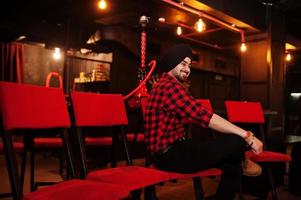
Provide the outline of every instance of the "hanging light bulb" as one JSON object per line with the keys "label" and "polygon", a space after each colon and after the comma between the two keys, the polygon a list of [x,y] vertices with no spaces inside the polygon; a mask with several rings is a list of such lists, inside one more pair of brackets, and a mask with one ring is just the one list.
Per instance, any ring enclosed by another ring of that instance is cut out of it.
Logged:
{"label": "hanging light bulb", "polygon": [[61,57],[60,48],[55,48],[54,50],[53,57],[55,60],[59,60]]}
{"label": "hanging light bulb", "polygon": [[182,28],[179,26],[178,26],[176,31],[177,33],[177,35],[182,35]]}
{"label": "hanging light bulb", "polygon": [[162,23],[164,23],[166,19],[162,17],[161,17],[157,19],[159,20],[158,21]]}
{"label": "hanging light bulb", "polygon": [[206,25],[204,21],[200,18],[199,19],[196,23],[195,25],[195,29],[199,32],[204,32],[202,31],[206,30]]}
{"label": "hanging light bulb", "polygon": [[292,58],[290,53],[287,53],[285,59],[287,62],[291,61]]}
{"label": "hanging light bulb", "polygon": [[242,43],[240,48],[241,52],[245,52],[247,49],[247,47],[245,43]]}
{"label": "hanging light bulb", "polygon": [[106,1],[104,0],[100,0],[98,4],[98,7],[103,10],[106,9],[107,5]]}

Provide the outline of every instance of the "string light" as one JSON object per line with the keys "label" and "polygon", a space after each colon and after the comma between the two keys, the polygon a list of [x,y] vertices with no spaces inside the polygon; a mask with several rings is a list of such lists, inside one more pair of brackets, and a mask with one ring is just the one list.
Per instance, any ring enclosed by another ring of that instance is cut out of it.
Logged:
{"label": "string light", "polygon": [[55,60],[59,60],[61,57],[60,48],[55,48],[54,50],[53,57]]}
{"label": "string light", "polygon": [[196,22],[195,27],[195,29],[199,32],[204,32],[202,31],[206,30],[206,25],[202,19],[201,18]]}
{"label": "string light", "polygon": [[182,35],[182,28],[179,26],[178,26],[176,31],[177,33],[177,35]]}
{"label": "string light", "polygon": [[107,4],[105,0],[100,0],[98,4],[98,7],[103,10],[107,8]]}
{"label": "string light", "polygon": [[162,23],[166,22],[165,21],[165,18],[161,17],[157,19],[159,20],[158,21]]}
{"label": "string light", "polygon": [[241,52],[245,52],[247,49],[247,47],[245,43],[242,43],[240,48]]}
{"label": "string light", "polygon": [[287,62],[291,61],[292,58],[290,53],[287,53],[285,59]]}

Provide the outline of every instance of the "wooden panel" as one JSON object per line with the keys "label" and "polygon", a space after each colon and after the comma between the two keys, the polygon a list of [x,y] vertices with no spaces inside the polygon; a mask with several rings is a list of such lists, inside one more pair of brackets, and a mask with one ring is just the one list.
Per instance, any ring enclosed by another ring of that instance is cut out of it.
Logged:
{"label": "wooden panel", "polygon": [[266,108],[268,105],[267,99],[268,91],[268,87],[266,84],[262,84],[258,83],[260,84],[242,84],[241,87],[241,100],[252,101],[257,101],[261,102],[263,107]]}
{"label": "wooden panel", "polygon": [[259,41],[255,42],[247,43],[247,51],[241,55],[241,80],[244,81],[266,81],[268,78],[267,52],[267,42],[265,41]]}
{"label": "wooden panel", "polygon": [[[52,55],[54,51],[54,49],[47,49],[43,47],[36,45],[25,44],[25,83],[44,86],[45,84],[46,78],[49,72],[55,71],[62,75],[63,77],[63,73],[64,59],[63,52],[61,52],[62,54],[61,60],[56,61],[52,57]],[[50,84],[55,87],[56,85],[54,84]]]}

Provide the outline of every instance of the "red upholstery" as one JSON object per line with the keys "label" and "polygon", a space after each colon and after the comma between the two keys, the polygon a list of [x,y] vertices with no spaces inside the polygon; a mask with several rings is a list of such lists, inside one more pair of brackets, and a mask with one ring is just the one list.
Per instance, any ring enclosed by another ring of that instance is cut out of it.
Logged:
{"label": "red upholstery", "polygon": [[[14,151],[18,152],[22,152],[24,146],[23,142],[13,142],[13,145]],[[2,153],[4,149],[3,144],[4,143],[0,142],[0,153]]]}
{"label": "red upholstery", "polygon": [[147,103],[147,98],[142,98],[141,101],[141,105],[142,113],[145,113],[146,109],[145,111]]}
{"label": "red upholstery", "polygon": [[254,161],[255,162],[289,162],[291,161],[291,157],[288,155],[280,153],[268,151],[264,151],[260,154],[258,155],[254,153],[251,151],[247,151],[246,153],[246,157],[247,157]]}
{"label": "red upholstery", "polygon": [[[144,133],[138,133],[137,136],[136,141],[139,142],[144,142]],[[127,134],[127,137],[128,141],[133,141],[135,137],[135,134],[134,133],[131,133]]]}
{"label": "red upholstery", "polygon": [[74,111],[76,124],[78,127],[93,126],[102,126],[123,125],[127,125],[128,122],[123,100],[122,96],[118,94],[101,94],[78,92],[72,92],[72,100]]}
{"label": "red upholstery", "polygon": [[92,172],[87,175],[87,180],[90,180],[111,183],[118,183],[122,184],[126,186],[128,190],[132,191],[140,188],[169,180],[169,176],[166,172],[154,169],[136,166],[126,166],[124,167],[120,167],[107,169],[103,170],[99,170]]}
{"label": "red upholstery", "polygon": [[[196,177],[201,177],[216,176],[220,176],[222,173],[223,172],[219,169],[215,168],[212,168],[208,169],[194,173],[187,174],[181,173],[172,172],[166,171],[168,173],[169,177],[171,180],[176,179],[184,179]],[[154,169],[158,169],[153,165],[149,166]]]}
{"label": "red upholstery", "polygon": [[258,102],[251,102],[231,101],[226,101],[225,103],[228,119],[230,121],[236,123],[234,122],[245,123],[259,123],[263,124],[265,122],[264,118],[264,114],[260,103]]}
{"label": "red upholstery", "polygon": [[223,172],[219,169],[215,168],[211,168],[209,169],[208,169],[194,173],[190,174],[177,173],[173,172],[168,172],[170,179],[184,179],[196,177],[201,177],[216,176],[220,176],[222,173]]}
{"label": "red upholstery", "polygon": [[[65,97],[62,89],[50,88],[43,87],[23,84],[12,83],[6,82],[0,82],[0,109],[2,113],[3,119],[3,125],[5,130],[8,130],[21,128],[25,129],[26,128],[40,128],[65,127],[70,127],[70,123],[66,105],[64,101]],[[57,99],[62,99],[62,101],[57,101]]]}
{"label": "red upholstery", "polygon": [[82,200],[96,200],[100,199],[111,200],[119,200],[125,198],[129,195],[129,191],[124,187],[120,185],[116,185],[107,183],[103,183],[91,181],[77,180],[70,180],[44,188],[38,190],[30,193],[24,196],[23,200]]}
{"label": "red upholstery", "polygon": [[206,108],[210,111],[213,112],[213,109],[211,103],[209,99],[198,99],[199,102]]}
{"label": "red upholstery", "polygon": [[[112,145],[112,137],[86,137],[85,139],[86,145],[96,146],[98,145],[102,145],[107,146]],[[138,133],[137,136],[137,142],[144,142],[144,134]],[[128,141],[133,141],[135,137],[135,134],[133,133],[126,135]]]}
{"label": "red upholstery", "polygon": [[98,145],[102,145],[107,146],[112,145],[112,137],[86,137],[85,140],[86,145],[96,146]]}
{"label": "red upholstery", "polygon": [[63,147],[62,139],[60,138],[34,138],[34,146],[37,148],[58,148]]}

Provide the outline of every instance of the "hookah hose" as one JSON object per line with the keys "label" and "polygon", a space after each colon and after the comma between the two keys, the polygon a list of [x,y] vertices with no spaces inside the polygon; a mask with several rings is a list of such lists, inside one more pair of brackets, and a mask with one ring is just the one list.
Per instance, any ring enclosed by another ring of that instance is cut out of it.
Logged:
{"label": "hookah hose", "polygon": [[146,77],[141,81],[137,87],[128,94],[122,98],[124,99],[122,100],[126,100],[137,92],[143,84],[145,84],[148,79],[149,79],[153,72],[156,66],[156,62],[157,61],[153,60],[147,65],[151,67],[151,68]]}

